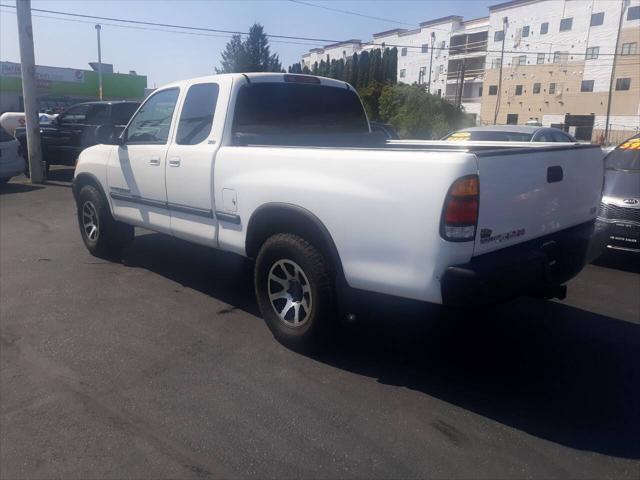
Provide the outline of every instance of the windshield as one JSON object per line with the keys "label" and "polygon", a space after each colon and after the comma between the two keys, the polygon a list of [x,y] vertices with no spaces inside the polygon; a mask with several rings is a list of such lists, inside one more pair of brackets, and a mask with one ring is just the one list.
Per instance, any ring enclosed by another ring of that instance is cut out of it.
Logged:
{"label": "windshield", "polygon": [[257,83],[243,86],[238,94],[234,124],[234,133],[267,134],[314,134],[337,133],[365,133],[369,131],[366,117],[361,103],[356,93],[350,89],[316,85],[280,83]]}
{"label": "windshield", "polygon": [[606,158],[605,164],[607,169],[612,170],[633,170],[640,171],[640,135],[639,135],[623,143],[609,154]]}
{"label": "windshield", "polygon": [[532,134],[519,132],[501,131],[484,131],[465,131],[455,132],[445,138],[446,140],[451,141],[514,141],[527,142],[532,140]]}

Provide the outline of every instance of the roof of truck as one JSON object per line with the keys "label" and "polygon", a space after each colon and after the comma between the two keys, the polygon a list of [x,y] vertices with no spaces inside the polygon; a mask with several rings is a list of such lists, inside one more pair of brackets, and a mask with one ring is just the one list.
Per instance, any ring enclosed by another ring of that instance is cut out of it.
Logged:
{"label": "roof of truck", "polygon": [[343,81],[315,75],[299,74],[292,74],[277,72],[252,72],[248,73],[233,73],[212,75],[180,80],[159,87],[159,89],[183,85],[185,83],[197,82],[195,83],[214,82],[221,77],[231,77],[237,80],[245,80],[260,82],[274,82],[278,81],[283,82],[286,75],[291,75],[317,78],[321,80],[323,85],[329,85],[344,88],[347,83]]}

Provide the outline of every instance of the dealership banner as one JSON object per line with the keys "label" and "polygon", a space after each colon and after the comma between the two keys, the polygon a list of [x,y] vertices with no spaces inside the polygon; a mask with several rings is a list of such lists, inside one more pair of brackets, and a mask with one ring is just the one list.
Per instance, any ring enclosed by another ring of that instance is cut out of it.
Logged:
{"label": "dealership banner", "polygon": [[[84,83],[84,71],[76,69],[41,66],[36,66],[36,79],[39,84],[42,83],[47,84],[53,82]],[[10,77],[21,77],[21,65],[18,63],[4,61],[0,63],[0,75]]]}

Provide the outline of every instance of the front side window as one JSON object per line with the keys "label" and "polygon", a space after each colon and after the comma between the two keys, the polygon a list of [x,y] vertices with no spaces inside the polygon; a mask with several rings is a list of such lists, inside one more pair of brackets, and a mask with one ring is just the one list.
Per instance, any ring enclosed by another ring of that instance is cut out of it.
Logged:
{"label": "front side window", "polygon": [[640,19],[640,6],[632,6],[634,7],[629,7],[627,13],[627,20],[635,20]]}
{"label": "front side window", "polygon": [[516,85],[515,90],[515,95],[522,95],[523,91],[523,85]]}
{"label": "front side window", "polygon": [[556,87],[556,83],[553,82],[549,84],[549,88],[548,93],[551,94],[555,94]]}
{"label": "front side window", "polygon": [[622,46],[621,51],[621,55],[632,55],[636,54],[637,49],[637,45],[636,41],[631,43],[624,43]]}
{"label": "front side window", "polygon": [[545,54],[543,53],[538,53],[537,56],[537,64],[544,64],[545,58]]}
{"label": "front side window", "polygon": [[533,86],[533,94],[539,94],[541,90],[541,83],[534,83]]}
{"label": "front side window", "polygon": [[616,81],[616,88],[615,86],[616,91],[625,91],[630,90],[631,77],[626,77],[628,78],[617,78]]}
{"label": "front side window", "polygon": [[545,22],[541,24],[540,33],[542,35],[547,34],[548,32],[549,23],[547,22]]}
{"label": "front side window", "polygon": [[490,85],[489,88],[489,95],[497,95],[498,88],[497,85]]}
{"label": "front side window", "polygon": [[586,51],[586,57],[585,55],[586,60],[595,59],[597,59],[599,55],[599,47],[588,47]]}
{"label": "front side window", "polygon": [[590,26],[598,26],[603,24],[604,18],[604,12],[599,12],[597,13],[593,13],[591,16]]}
{"label": "front side window", "polygon": [[89,105],[85,104],[82,104],[71,107],[58,117],[58,123],[63,124],[82,124],[85,122],[88,110],[89,110]]}
{"label": "front side window", "polygon": [[560,23],[560,27],[559,31],[570,31],[572,28],[572,24],[573,18],[571,17],[567,18],[561,19]]}
{"label": "front side window", "polygon": [[522,29],[522,37],[528,37],[530,32],[530,27],[528,26],[524,26]]}
{"label": "front side window", "polygon": [[182,145],[195,145],[205,140],[208,136],[212,127],[219,90],[218,84],[214,83],[194,84],[188,90],[180,116],[176,138],[176,143]]}
{"label": "front side window", "polygon": [[131,122],[127,130],[127,144],[166,144],[169,134],[173,114],[177,101],[179,93],[179,89],[174,88],[158,92],[149,97],[134,117]]}
{"label": "front side window", "polygon": [[494,41],[502,41],[504,38],[504,31],[502,30],[500,31],[498,31],[494,32]]}
{"label": "front side window", "polygon": [[581,87],[580,91],[583,92],[593,92],[594,84],[594,80],[583,80],[581,83]]}
{"label": "front side window", "polygon": [[365,133],[369,131],[366,115],[359,98],[353,90],[322,85],[290,83],[252,83],[241,88],[237,98],[234,119],[233,134],[279,135],[335,133]]}

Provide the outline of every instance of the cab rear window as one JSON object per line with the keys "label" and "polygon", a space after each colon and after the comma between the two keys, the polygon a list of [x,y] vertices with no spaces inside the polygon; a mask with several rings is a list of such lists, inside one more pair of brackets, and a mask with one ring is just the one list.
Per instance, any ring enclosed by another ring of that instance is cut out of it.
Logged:
{"label": "cab rear window", "polygon": [[311,134],[365,133],[369,131],[367,120],[361,103],[356,93],[351,89],[312,84],[274,83],[253,83],[242,87],[238,93],[233,129],[234,133],[272,135]]}

